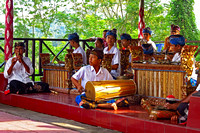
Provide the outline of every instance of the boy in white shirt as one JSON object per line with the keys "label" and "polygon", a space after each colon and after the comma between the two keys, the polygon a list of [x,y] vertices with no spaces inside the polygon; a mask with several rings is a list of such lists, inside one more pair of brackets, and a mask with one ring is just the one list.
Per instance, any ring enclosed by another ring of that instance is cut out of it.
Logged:
{"label": "boy in white shirt", "polygon": [[[93,108],[93,109],[98,107],[99,108],[112,108],[116,110],[117,110],[117,104],[120,103],[124,103],[124,102],[126,103],[122,105],[124,106],[124,105],[128,106],[128,102],[127,102],[126,98],[113,99],[104,103],[95,103],[95,102],[91,100],[87,100],[86,96],[84,92],[85,90],[85,86],[88,81],[96,81],[109,80],[113,80],[112,76],[111,75],[108,71],[108,70],[100,66],[101,62],[103,58],[103,52],[99,50],[92,50],[90,54],[89,61],[89,63],[90,65],[85,66],[78,70],[71,78],[72,81],[75,85],[80,93],[82,93],[82,94],[77,96],[75,101],[76,101],[78,105],[82,108]],[[80,79],[82,79],[81,84],[77,81]]]}
{"label": "boy in white shirt", "polygon": [[[154,42],[150,39],[152,32],[150,28],[148,27],[147,27],[143,29],[143,37],[144,35],[143,40],[140,41],[140,44],[142,47],[145,55],[146,54],[154,54],[152,53],[157,51],[157,48]],[[147,48],[142,45],[144,44],[141,44],[142,42],[146,41],[147,44],[151,44],[151,46],[147,47]]]}
{"label": "boy in white shirt", "polygon": [[114,54],[111,65],[112,65],[111,75],[116,79],[119,75],[120,77],[120,53],[117,47],[114,46],[114,43],[115,45],[117,35],[113,32],[112,31],[108,31],[106,34],[106,42],[108,43],[108,47],[104,48],[103,53],[106,54]]}
{"label": "boy in white shirt", "polygon": [[68,35],[68,39],[70,43],[71,46],[75,48],[76,49],[72,52],[75,53],[81,53],[83,58],[83,64],[85,64],[86,66],[87,62],[86,53],[85,52],[81,46],[80,47],[79,40],[79,35],[77,33],[73,33]]}
{"label": "boy in white shirt", "polygon": [[[120,35],[122,47],[122,50],[129,50],[128,47],[129,47],[131,43],[131,39],[132,39],[130,35],[126,33],[124,33]],[[129,61],[131,64],[131,53],[129,56]]]}
{"label": "boy in white shirt", "polygon": [[[80,93],[84,91],[85,91],[85,86],[88,80],[89,81],[94,81],[109,80],[113,80],[112,76],[110,74],[107,69],[104,68],[100,66],[101,62],[103,58],[103,52],[99,50],[92,50],[89,57],[89,63],[90,65],[85,66],[81,68],[73,75],[71,79],[72,81],[75,85]],[[78,83],[79,78],[80,79],[82,79],[81,84]]]}

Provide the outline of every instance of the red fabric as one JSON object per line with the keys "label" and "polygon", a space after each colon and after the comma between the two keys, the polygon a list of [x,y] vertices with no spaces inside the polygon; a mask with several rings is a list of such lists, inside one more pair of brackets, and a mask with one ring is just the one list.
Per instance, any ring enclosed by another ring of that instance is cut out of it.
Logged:
{"label": "red fabric", "polygon": [[103,38],[104,48],[108,46],[108,45],[105,39],[103,37],[102,40]]}
{"label": "red fabric", "polygon": [[8,90],[5,90],[4,93],[6,95],[10,93],[10,92],[9,88]]}
{"label": "red fabric", "polygon": [[127,49],[123,47],[122,50],[126,50]]}
{"label": "red fabric", "polygon": [[13,39],[13,0],[6,0],[6,12],[5,16],[6,14],[5,25],[5,43],[4,50],[5,56],[5,60],[8,60],[12,55]]}
{"label": "red fabric", "polygon": [[175,97],[173,95],[169,95],[165,98],[168,100],[175,100]]}
{"label": "red fabric", "polygon": [[145,27],[144,18],[144,9],[142,4],[140,4],[139,17],[138,29],[139,31],[138,38],[143,38],[143,33],[142,32]]}
{"label": "red fabric", "polygon": [[172,95],[168,95],[167,98],[176,98]]}

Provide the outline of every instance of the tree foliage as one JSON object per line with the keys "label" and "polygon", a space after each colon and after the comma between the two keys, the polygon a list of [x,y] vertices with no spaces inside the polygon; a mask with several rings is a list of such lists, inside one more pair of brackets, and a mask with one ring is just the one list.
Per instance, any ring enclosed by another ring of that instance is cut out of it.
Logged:
{"label": "tree foliage", "polygon": [[[29,0],[28,2],[25,0],[14,1],[14,37],[45,37],[49,38],[53,37],[58,38],[66,38],[69,33],[77,32],[83,40],[90,37],[95,36],[101,37],[103,29],[111,29],[116,28],[118,31],[118,37],[121,33],[125,32],[131,34],[132,38],[137,38],[138,31],[137,26],[138,28],[139,0],[81,0],[83,1],[75,0]],[[190,40],[189,35],[197,34],[197,29],[194,22],[194,18],[195,19],[192,6],[193,6],[194,0],[172,0],[170,5],[168,4],[164,4],[159,0],[145,0],[145,20],[146,26],[148,26],[152,29],[153,33],[152,40],[162,41],[169,34],[170,28],[170,23],[175,23],[181,26],[184,35]],[[0,13],[1,14],[5,13],[5,0],[0,3],[1,8]],[[3,21],[0,24],[0,29],[3,31],[5,27]],[[184,8],[184,14],[182,11],[184,6],[188,8]],[[63,25],[63,29],[59,28]],[[177,11],[177,6],[179,8]],[[189,34],[192,32],[194,34]],[[2,32],[2,37],[4,34]],[[182,22],[184,19],[184,23]],[[183,19],[176,19],[181,18]]]}
{"label": "tree foliage", "polygon": [[170,22],[176,24],[180,26],[181,30],[181,34],[184,35],[185,39],[186,37],[188,41],[198,40],[199,38],[197,27],[195,21],[195,16],[193,10],[194,0],[171,0],[171,1],[170,5],[171,9],[169,12],[170,17],[169,17]]}
{"label": "tree foliage", "polygon": [[[73,32],[77,32],[80,36],[81,39],[87,39],[91,37],[102,37],[103,30],[116,28],[118,31],[118,38],[121,33],[128,33],[134,38],[138,38],[138,28],[139,0],[27,0],[13,0],[14,4],[14,37],[20,38],[67,38],[67,35]],[[195,24],[195,17],[193,12],[193,8],[194,0],[171,0],[170,4],[163,3],[159,0],[145,0],[145,10],[144,17],[146,26],[150,27],[153,31],[152,38],[153,41],[164,41],[165,37],[169,36],[170,32],[170,26],[172,23],[177,24],[181,26],[181,33],[189,40],[198,40],[198,32],[197,28]],[[57,44],[53,43],[48,43],[48,46],[57,54],[67,42],[61,42]],[[6,0],[0,0],[0,14],[1,16],[5,14],[5,4]],[[4,37],[5,22],[0,21],[0,36]],[[58,57],[64,59],[64,53]],[[3,40],[0,44],[3,48]],[[36,50],[37,48],[39,43],[36,43]],[[29,48],[31,51],[31,46]],[[38,52],[35,54],[38,55]]]}

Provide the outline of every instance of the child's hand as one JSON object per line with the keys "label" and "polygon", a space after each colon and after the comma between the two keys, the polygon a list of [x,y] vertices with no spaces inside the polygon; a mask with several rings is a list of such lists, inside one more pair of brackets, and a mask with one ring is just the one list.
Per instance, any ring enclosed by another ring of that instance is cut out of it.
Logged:
{"label": "child's hand", "polygon": [[173,104],[167,103],[164,105],[165,108],[170,109],[176,110],[178,106],[178,104],[176,103]]}
{"label": "child's hand", "polygon": [[12,59],[12,65],[16,65],[14,64],[16,63],[18,59],[15,57]]}
{"label": "child's hand", "polygon": [[78,92],[82,93],[84,89],[81,85],[79,86],[77,86]]}
{"label": "child's hand", "polygon": [[22,56],[20,55],[18,56],[17,57],[19,62],[22,63]]}

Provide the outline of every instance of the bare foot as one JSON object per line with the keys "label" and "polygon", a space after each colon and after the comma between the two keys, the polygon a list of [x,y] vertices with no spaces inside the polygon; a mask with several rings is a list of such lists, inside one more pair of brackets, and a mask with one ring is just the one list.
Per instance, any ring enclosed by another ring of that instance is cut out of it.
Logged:
{"label": "bare foot", "polygon": [[79,104],[79,106],[82,106],[84,103],[82,100]]}
{"label": "bare foot", "polygon": [[114,103],[111,105],[114,109],[115,110],[119,109],[118,108],[116,103]]}
{"label": "bare foot", "polygon": [[175,115],[171,117],[171,123],[174,124],[178,124],[178,115]]}
{"label": "bare foot", "polygon": [[178,119],[178,115],[175,115],[171,117],[171,121],[177,121]]}
{"label": "bare foot", "polygon": [[154,114],[150,114],[149,117],[150,120],[157,120],[157,116]]}

